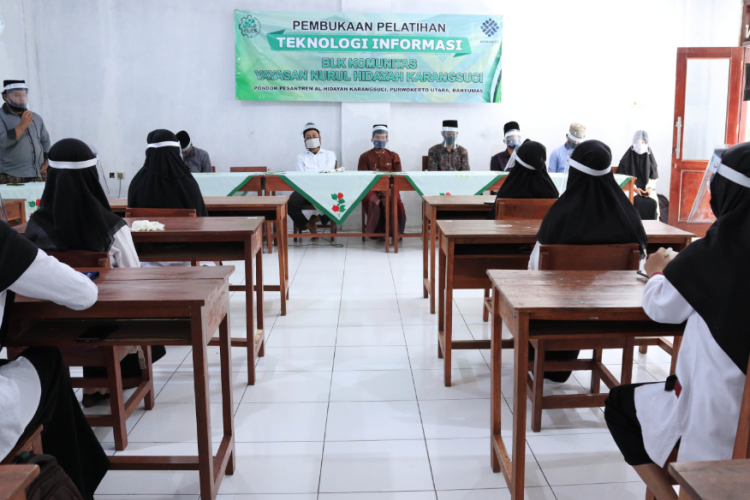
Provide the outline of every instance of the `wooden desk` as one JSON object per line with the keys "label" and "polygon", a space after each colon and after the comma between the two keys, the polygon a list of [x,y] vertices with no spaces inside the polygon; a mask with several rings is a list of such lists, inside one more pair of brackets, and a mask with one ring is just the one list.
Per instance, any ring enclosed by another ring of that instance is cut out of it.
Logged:
{"label": "wooden desk", "polygon": [[[492,209],[496,196],[490,195],[472,195],[467,196],[423,196],[423,227],[422,231],[423,241],[423,286],[424,298],[430,297],[430,312],[435,315],[435,248],[438,235],[436,225],[437,220],[484,220]],[[507,176],[503,176],[496,184],[497,188],[493,184],[493,189],[499,189]]]}
{"label": "wooden desk", "polygon": [[[54,345],[81,345],[74,340],[83,329],[105,320],[117,320],[119,329],[107,338],[89,346],[138,345],[183,345],[192,347],[193,369],[196,409],[198,456],[143,456],[117,455],[110,458],[112,470],[199,470],[201,498],[215,499],[224,474],[232,475],[235,467],[235,448],[229,316],[229,292],[226,280],[233,268],[218,269],[186,268],[179,271],[189,279],[154,279],[154,269],[112,269],[102,273],[96,281],[99,290],[98,301],[88,310],[75,311],[47,301],[17,297],[7,339],[7,345],[37,346]],[[219,329],[222,394],[223,435],[216,457],[212,452],[211,425],[207,349],[215,330]],[[222,279],[208,278],[217,274],[226,273]]]}
{"label": "wooden desk", "polygon": [[[363,233],[338,232],[332,236],[336,238],[343,237],[383,237],[386,239],[385,246],[385,252],[389,253],[389,244],[388,242],[391,206],[390,199],[390,176],[386,174],[381,176],[377,182],[372,187],[369,192],[376,191],[386,191],[386,200],[384,205],[385,229],[385,233]],[[269,192],[288,191],[296,191],[293,187],[286,182],[283,175],[274,175],[270,174],[265,176],[265,193],[268,197]],[[287,237],[300,238],[322,237],[321,233],[313,234],[307,233],[291,234],[287,233]],[[330,224],[336,224],[335,220],[331,220]],[[347,207],[350,210],[354,207]]]}
{"label": "wooden desk", "polygon": [[[157,219],[166,226],[163,231],[131,232],[141,262],[186,261],[202,261],[241,260],[245,262],[245,285],[230,285],[228,290],[245,292],[247,338],[232,338],[232,345],[238,347],[246,347],[248,354],[248,385],[255,385],[255,360],[264,355],[262,253],[262,228],[264,219],[260,217],[244,218],[238,217],[175,217]],[[124,218],[130,227],[137,218]],[[26,224],[15,227],[23,235]],[[256,293],[257,315],[252,295],[254,289]],[[255,262],[255,285],[253,288],[253,258]],[[219,345],[215,338],[211,345]],[[257,330],[254,328],[257,317]]]}
{"label": "wooden desk", "polygon": [[[648,336],[681,335],[684,326],[661,324],[651,321],[642,309],[642,296],[645,283],[639,279],[634,271],[544,271],[492,270],[486,272],[493,286],[494,312],[492,316],[491,360],[491,465],[494,472],[502,471],[509,487],[512,500],[524,499],[524,482],[527,404],[528,349],[530,339],[557,339],[582,338],[589,334],[610,335],[614,338]],[[502,327],[504,321],[513,335],[514,361],[514,376],[512,441],[511,456],[507,451],[501,432],[501,407],[503,403],[501,391],[502,349]]]}
{"label": "wooden desk", "polygon": [[697,462],[687,462],[671,463],[668,468],[669,473],[678,483],[681,487],[680,497],[685,499],[700,500],[739,500],[748,498],[750,489],[750,460],[744,459]]}
{"label": "wooden desk", "polygon": [[25,207],[26,199],[4,199],[3,203],[8,223],[12,226],[22,224],[26,222],[26,216]]}
{"label": "wooden desk", "polygon": [[40,470],[39,466],[30,464],[24,465],[0,465],[0,500],[26,500],[26,495],[25,490],[39,474]]}
{"label": "wooden desk", "polygon": [[[445,384],[450,387],[451,377],[451,349],[489,349],[490,340],[452,340],[453,289],[486,289],[492,286],[485,273],[489,269],[508,269],[527,270],[530,254],[534,246],[541,221],[494,220],[458,221],[436,221],[439,232],[439,249],[440,271],[438,297],[438,314],[439,356],[444,357]],[[649,239],[648,250],[652,252],[662,246],[670,246],[679,252],[694,238],[692,234],[656,221],[644,221],[644,228]],[[512,342],[508,341],[505,347],[512,348]]]}
{"label": "wooden desk", "polygon": [[[281,298],[281,315],[285,317],[289,295],[289,270],[287,237],[283,237],[287,232],[287,210],[288,196],[233,196],[231,197],[203,197],[209,216],[233,217],[262,216],[267,221],[273,221],[278,225],[275,236],[279,255],[279,275],[280,285],[264,285],[263,290],[280,292]],[[110,204],[112,211],[124,217],[127,207],[127,199],[121,198],[113,200]],[[265,176],[253,176],[254,179]]]}
{"label": "wooden desk", "polygon": [[[398,227],[397,202],[399,193],[403,191],[416,191],[404,175],[392,175],[392,206],[391,211],[394,227]],[[423,228],[421,233],[403,233],[396,235],[399,237],[421,237],[426,241],[428,234],[428,229],[425,228],[425,217],[429,216],[423,205]],[[499,180],[489,187],[488,190],[495,191],[499,189],[505,181],[508,176],[502,176]],[[395,252],[398,253],[398,237],[393,242]],[[434,224],[429,226],[432,236],[436,238],[437,235],[433,228]],[[434,299],[431,299],[431,312],[434,313]],[[454,198],[463,198],[465,199],[472,198],[472,196],[455,196]],[[448,197],[433,196],[429,198],[450,198]],[[458,207],[453,210],[460,210]],[[426,293],[423,297],[427,298]],[[426,273],[424,278],[427,278]],[[434,250],[432,254],[434,257]]]}

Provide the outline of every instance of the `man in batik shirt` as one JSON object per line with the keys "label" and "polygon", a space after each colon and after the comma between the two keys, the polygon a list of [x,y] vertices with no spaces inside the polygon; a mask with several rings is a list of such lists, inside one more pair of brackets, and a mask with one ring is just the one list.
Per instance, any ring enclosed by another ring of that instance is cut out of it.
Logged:
{"label": "man in batik shirt", "polygon": [[428,154],[428,171],[469,171],[468,151],[463,147],[457,144],[458,127],[457,120],[444,120],[442,130],[443,142],[430,148]]}

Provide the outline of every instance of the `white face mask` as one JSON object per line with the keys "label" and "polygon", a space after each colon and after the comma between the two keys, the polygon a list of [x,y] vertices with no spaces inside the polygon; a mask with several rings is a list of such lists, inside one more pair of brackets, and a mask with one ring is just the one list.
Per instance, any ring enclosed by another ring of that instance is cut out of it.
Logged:
{"label": "white face mask", "polygon": [[311,138],[305,140],[305,145],[308,150],[319,148],[321,144],[320,138]]}
{"label": "white face mask", "polygon": [[648,145],[644,143],[636,143],[634,144],[633,145],[633,150],[638,154],[643,154],[647,152],[648,152]]}

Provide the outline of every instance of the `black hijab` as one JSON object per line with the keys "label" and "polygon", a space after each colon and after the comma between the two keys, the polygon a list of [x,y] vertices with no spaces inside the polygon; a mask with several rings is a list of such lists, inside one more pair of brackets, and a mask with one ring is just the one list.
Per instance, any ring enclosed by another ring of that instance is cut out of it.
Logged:
{"label": "black hijab", "polygon": [[146,159],[143,166],[133,179],[128,190],[128,206],[136,208],[175,208],[196,209],[198,216],[208,216],[202,195],[197,182],[182,159],[180,153],[180,144],[175,135],[170,131],[162,129],[157,129],[148,134],[147,140],[149,144],[167,143],[171,142],[175,144],[158,147],[149,147],[146,151]]}
{"label": "black hijab", "polygon": [[[96,163],[96,156],[84,142],[76,139],[63,139],[55,144],[49,151],[49,170],[39,210],[33,214],[27,226],[25,236],[40,248],[47,250],[67,251],[72,250],[99,252],[108,252],[114,241],[114,234],[125,225],[123,219],[113,213],[100,183]],[[54,166],[56,162],[64,162],[65,165]]]}
{"label": "black hijab", "polygon": [[[640,154],[636,153],[631,146],[623,156],[618,167],[617,173],[623,175],[636,176],[635,186],[641,189],[645,189],[650,179],[658,179],[658,167],[652,151],[650,147],[646,153]],[[649,145],[648,134],[644,131],[637,131],[634,137],[633,143],[640,139],[645,140],[646,144]]]}
{"label": "black hijab", "polygon": [[[516,160],[514,165],[497,194],[497,198],[526,199],[546,199],[559,197],[559,192],[547,172],[546,161],[547,157],[545,145],[528,139],[515,150]],[[523,165],[519,160],[532,168]]]}
{"label": "black hijab", "polygon": [[715,340],[742,372],[746,374],[750,352],[750,335],[747,328],[750,323],[750,309],[748,305],[748,284],[750,280],[750,201],[750,189],[721,176],[721,171],[727,167],[750,178],[750,143],[743,143],[726,150],[721,157],[723,165],[711,181],[711,207],[717,219],[707,232],[705,237],[691,244],[676,257],[664,270],[664,275],[706,323]]}
{"label": "black hijab", "polygon": [[[17,281],[20,277],[33,263],[38,253],[38,248],[12,228],[4,221],[0,219],[0,291],[5,291]],[[7,333],[8,321],[15,295],[12,291],[8,290],[6,296],[5,308],[0,319],[0,350],[1,350]]]}
{"label": "black hijab", "polygon": [[[570,166],[566,190],[553,205],[543,220],[537,236],[538,242],[542,244],[610,244],[639,243],[642,254],[645,254],[647,239],[639,214],[615,180],[612,171],[598,177],[582,172]],[[611,166],[611,152],[608,146],[598,140],[590,140],[582,143],[574,149],[570,159],[596,171],[604,171]]]}

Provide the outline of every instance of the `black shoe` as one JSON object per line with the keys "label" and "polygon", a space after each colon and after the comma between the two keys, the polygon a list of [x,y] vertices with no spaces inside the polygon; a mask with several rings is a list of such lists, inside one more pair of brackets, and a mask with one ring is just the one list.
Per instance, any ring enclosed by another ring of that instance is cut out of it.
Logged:
{"label": "black shoe", "polygon": [[91,394],[84,394],[82,400],[82,406],[85,408],[90,408],[96,406],[100,402],[110,397],[109,393],[105,394],[100,392],[96,392]]}

